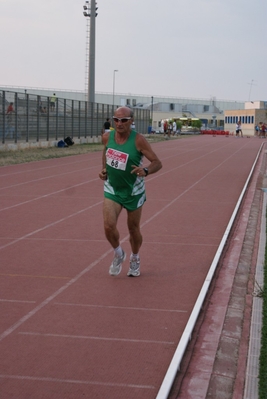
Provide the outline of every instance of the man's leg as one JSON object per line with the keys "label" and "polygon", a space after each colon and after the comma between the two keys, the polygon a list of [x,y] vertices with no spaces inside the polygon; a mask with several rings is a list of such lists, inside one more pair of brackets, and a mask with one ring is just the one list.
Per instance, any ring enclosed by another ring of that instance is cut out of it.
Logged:
{"label": "man's leg", "polygon": [[118,247],[120,245],[119,238],[119,232],[117,228],[117,222],[120,212],[121,214],[122,207],[121,205],[107,198],[104,198],[103,209],[104,228],[106,237],[109,242],[114,249]]}
{"label": "man's leg", "polygon": [[128,215],[127,223],[130,236],[130,241],[132,252],[133,253],[137,255],[142,244],[142,237],[140,229],[140,224],[142,211],[142,207],[140,207],[134,211],[127,211]]}
{"label": "man's leg", "polygon": [[122,209],[122,206],[115,202],[109,199],[105,198],[104,197],[103,213],[105,234],[107,239],[110,243],[114,250],[114,258],[109,269],[109,274],[113,276],[117,276],[121,271],[123,262],[126,258],[126,254],[123,250],[120,245],[119,236],[119,232],[117,228],[117,221],[120,213]]}
{"label": "man's leg", "polygon": [[140,229],[140,224],[142,211],[142,207],[141,207],[134,211],[128,211],[128,217],[127,221],[128,225],[128,229],[130,234],[130,241],[132,252],[130,259],[130,266],[127,275],[130,276],[136,277],[140,275],[140,262],[139,251],[142,244],[142,237]]}

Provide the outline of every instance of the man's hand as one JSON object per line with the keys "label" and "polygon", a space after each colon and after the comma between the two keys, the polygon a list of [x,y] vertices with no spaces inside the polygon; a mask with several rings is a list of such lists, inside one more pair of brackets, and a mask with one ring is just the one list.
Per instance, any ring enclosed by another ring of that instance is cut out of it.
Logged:
{"label": "man's hand", "polygon": [[102,170],[99,174],[99,178],[102,180],[107,180],[107,175],[106,168],[102,169]]}

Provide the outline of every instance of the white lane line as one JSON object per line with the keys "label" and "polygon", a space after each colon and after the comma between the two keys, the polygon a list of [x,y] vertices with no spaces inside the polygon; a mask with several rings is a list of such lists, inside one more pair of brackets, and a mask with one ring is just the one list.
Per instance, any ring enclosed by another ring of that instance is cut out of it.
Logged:
{"label": "white lane line", "polygon": [[18,334],[22,335],[37,336],[46,337],[63,338],[78,339],[91,340],[110,341],[125,342],[140,343],[159,344],[174,345],[175,343],[176,342],[166,341],[149,340],[139,339],[116,338],[93,336],[82,336],[76,335],[60,334],[46,333],[24,332],[19,332]]}
{"label": "white lane line", "polygon": [[[31,166],[35,164],[36,163],[43,162],[52,161],[55,159],[60,160],[58,159],[63,159],[61,158],[49,158],[51,159],[47,159],[38,161],[33,161],[29,163],[26,163],[14,164],[2,167],[2,171],[5,168],[11,168],[20,167],[20,170],[13,172],[5,174],[0,174],[0,178],[3,177],[8,177],[20,174],[26,175],[24,174],[29,173],[35,172],[34,173],[44,170],[49,169],[58,168],[66,166],[71,166],[78,163],[82,163],[87,162],[92,160],[92,158],[88,158],[84,160],[74,161],[76,162],[71,162],[59,163],[39,168],[33,169],[25,169],[21,170],[21,166]],[[74,157],[70,155],[69,157],[64,157],[64,161],[67,158],[70,160]],[[77,154],[80,155],[89,155],[87,154]],[[95,151],[94,154],[96,153]]]}
{"label": "white lane line", "polygon": [[114,251],[113,250],[112,247],[96,260],[89,265],[83,270],[73,278],[64,285],[61,287],[50,296],[29,312],[20,319],[12,326],[10,327],[2,333],[0,335],[0,341],[1,341],[16,330],[18,328],[25,322],[33,316],[40,310],[47,305],[59,295],[63,292],[89,271],[102,260],[110,253]]}
{"label": "white lane line", "polygon": [[41,381],[45,382],[62,383],[78,384],[93,385],[103,386],[118,387],[134,388],[143,389],[155,389],[155,387],[151,385],[147,385],[127,384],[106,382],[91,381],[68,379],[51,378],[47,377],[37,377],[17,375],[10,375],[0,374],[0,378],[3,379],[15,379],[20,380]]}
{"label": "white lane line", "polygon": [[68,306],[87,307],[100,308],[115,309],[128,310],[126,311],[132,310],[143,311],[162,312],[168,312],[187,313],[189,312],[184,310],[170,309],[160,309],[148,308],[128,307],[115,306],[105,305],[84,304],[69,303],[55,302],[55,305]]}
{"label": "white lane line", "polygon": [[17,204],[4,208],[0,209],[0,212],[3,211],[12,209],[22,205],[24,205],[31,202],[46,198],[53,195],[63,192],[67,191],[67,190],[75,188],[92,182],[94,181],[98,181],[100,179],[98,178],[94,178],[96,179],[88,180],[86,181],[72,186],[66,187],[57,191],[56,191],[46,194],[43,195]]}
{"label": "white lane line", "polygon": [[89,169],[96,168],[95,165],[94,167],[90,167],[82,169],[71,171],[66,172],[54,175],[46,176],[47,177],[42,177],[31,180],[27,180],[27,181],[14,184],[10,185],[11,186],[0,187],[0,190],[2,190],[14,188],[24,185],[36,182],[40,182],[44,180],[57,178],[62,176],[71,174],[72,173],[79,173],[83,171],[88,171]]}
{"label": "white lane line", "polygon": [[29,233],[24,236],[18,238],[8,243],[1,246],[0,245],[0,250],[1,250],[22,240],[40,232],[43,231],[48,228],[53,227],[56,225],[82,213],[90,209],[103,203],[103,201],[102,201],[95,203],[95,204],[88,207],[77,212],[67,216],[54,222],[47,225],[43,227]]}
{"label": "white lane line", "polygon": [[[218,151],[218,148],[216,148],[215,150],[211,151],[210,152],[198,157],[196,157],[190,161],[187,162],[179,165],[177,167],[173,168],[170,171],[169,169],[164,172],[160,172],[152,176],[151,175],[146,178],[146,182],[148,182],[157,178],[173,172],[174,171],[179,169],[183,167],[193,163],[197,160],[199,160],[206,157],[206,156]],[[241,147],[239,148],[227,158],[227,161],[234,156],[243,149]],[[211,171],[215,170],[226,162],[223,162],[213,169]],[[168,159],[172,157],[169,157],[165,159]],[[176,157],[178,156],[176,153]],[[222,147],[219,148],[220,150]],[[163,158],[162,161],[164,160]]]}
{"label": "white lane line", "polygon": [[36,303],[36,301],[32,301],[20,300],[16,300],[10,299],[12,300],[5,299],[1,299],[0,297],[0,302],[4,302],[19,303]]}

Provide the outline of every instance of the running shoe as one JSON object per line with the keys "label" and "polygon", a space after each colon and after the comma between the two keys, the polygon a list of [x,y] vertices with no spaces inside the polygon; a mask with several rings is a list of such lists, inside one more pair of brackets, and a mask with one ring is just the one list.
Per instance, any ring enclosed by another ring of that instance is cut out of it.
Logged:
{"label": "running shoe", "polygon": [[112,263],[109,270],[109,274],[113,276],[116,276],[121,272],[122,266],[123,261],[126,259],[126,253],[123,251],[121,256],[115,255]]}
{"label": "running shoe", "polygon": [[130,258],[130,265],[129,272],[128,270],[127,276],[131,276],[135,277],[140,276],[140,258],[139,258],[134,257]]}

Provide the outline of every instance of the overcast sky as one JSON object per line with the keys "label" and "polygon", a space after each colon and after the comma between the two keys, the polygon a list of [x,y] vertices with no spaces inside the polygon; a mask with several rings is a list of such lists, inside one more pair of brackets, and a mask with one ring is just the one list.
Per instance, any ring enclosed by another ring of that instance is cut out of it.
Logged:
{"label": "overcast sky", "polygon": [[[256,100],[267,100],[267,81],[266,76],[267,54],[266,38],[267,20],[267,0],[97,0],[98,14],[96,21],[96,61],[95,92],[113,92],[113,70],[117,70],[114,89],[118,93],[200,98],[212,98],[241,101]],[[86,19],[83,15],[84,0],[0,0],[0,85],[8,85],[57,89],[85,90]]]}

